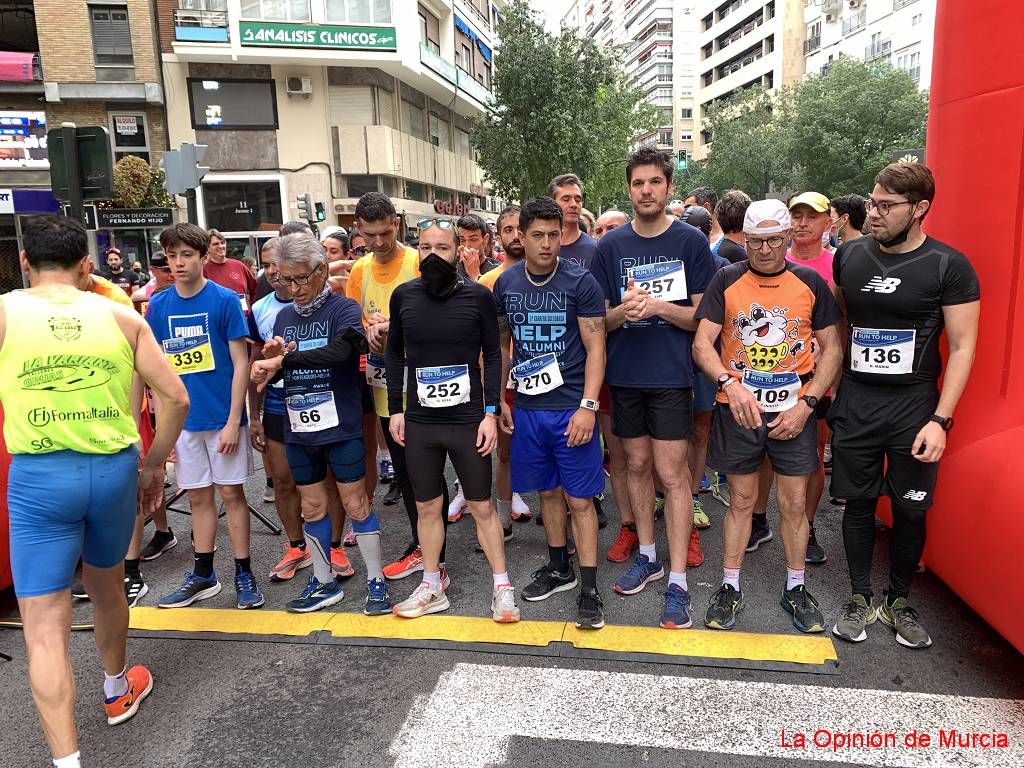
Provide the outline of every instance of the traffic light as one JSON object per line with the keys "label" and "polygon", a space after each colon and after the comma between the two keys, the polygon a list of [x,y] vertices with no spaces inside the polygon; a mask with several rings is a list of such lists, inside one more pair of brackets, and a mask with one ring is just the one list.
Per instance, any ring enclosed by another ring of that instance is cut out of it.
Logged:
{"label": "traffic light", "polygon": [[199,165],[208,149],[208,145],[197,145],[183,142],[179,150],[170,150],[165,153],[159,165],[165,172],[165,177],[164,187],[169,194],[183,194],[189,190],[197,188],[206,174],[210,171],[209,167]]}
{"label": "traffic light", "polygon": [[312,222],[315,220],[315,210],[311,195],[308,193],[296,196],[296,201],[299,213],[299,218]]}
{"label": "traffic light", "polygon": [[178,150],[167,150],[160,161],[159,167],[165,171],[164,189],[171,195],[182,194],[186,191],[185,182],[182,166],[181,152]]}
{"label": "traffic light", "polygon": [[326,213],[325,204],[320,202],[316,202],[315,207],[316,221],[320,222],[325,221],[326,217]]}
{"label": "traffic light", "polygon": [[680,150],[677,159],[677,170],[686,170],[688,166],[688,156],[686,150]]}

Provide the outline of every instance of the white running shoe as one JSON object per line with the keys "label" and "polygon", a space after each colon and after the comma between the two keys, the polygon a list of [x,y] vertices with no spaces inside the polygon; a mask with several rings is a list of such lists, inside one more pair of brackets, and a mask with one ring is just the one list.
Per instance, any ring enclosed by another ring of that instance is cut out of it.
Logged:
{"label": "white running shoe", "polygon": [[497,587],[492,594],[492,600],[491,607],[493,620],[499,623],[513,623],[520,621],[520,609],[515,603],[513,586],[505,584]]}
{"label": "white running shoe", "polygon": [[443,588],[436,592],[426,582],[422,582],[408,598],[393,607],[393,614],[405,618],[415,618],[427,614],[440,612],[446,610],[451,606]]}
{"label": "white running shoe", "polygon": [[455,523],[461,518],[466,507],[466,500],[460,484],[457,494],[449,505],[447,513],[449,523]]}
{"label": "white running shoe", "polygon": [[522,499],[518,493],[513,493],[511,503],[511,518],[513,521],[528,520],[531,518],[532,514],[528,504]]}

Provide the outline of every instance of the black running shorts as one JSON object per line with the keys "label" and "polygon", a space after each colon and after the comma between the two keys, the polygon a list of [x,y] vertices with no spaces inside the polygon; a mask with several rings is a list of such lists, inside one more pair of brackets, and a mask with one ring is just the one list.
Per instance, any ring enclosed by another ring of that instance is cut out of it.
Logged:
{"label": "black running shorts", "polygon": [[669,441],[688,440],[692,433],[693,398],[691,389],[642,389],[611,386],[612,414],[612,431],[619,438],[636,438],[648,436],[654,439]]}
{"label": "black running shorts", "polygon": [[284,443],[285,437],[285,424],[286,416],[282,414],[277,414],[264,412],[262,421],[266,438],[279,443]]}
{"label": "black running shorts", "polygon": [[793,439],[774,439],[769,437],[767,424],[777,418],[778,414],[762,414],[762,425],[756,429],[745,428],[737,423],[728,405],[716,403],[713,414],[713,420],[709,444],[708,465],[727,475],[742,475],[756,473],[767,454],[775,473],[786,476],[803,476],[812,474],[819,467],[819,458],[817,450],[817,422],[813,413],[809,415],[801,432]]}
{"label": "black running shorts", "polygon": [[440,498],[445,490],[444,470],[446,459],[450,457],[464,495],[468,501],[483,501],[491,498],[491,457],[479,455],[476,443],[479,423],[453,424],[422,424],[407,419],[405,423],[405,459],[416,502],[425,502]]}

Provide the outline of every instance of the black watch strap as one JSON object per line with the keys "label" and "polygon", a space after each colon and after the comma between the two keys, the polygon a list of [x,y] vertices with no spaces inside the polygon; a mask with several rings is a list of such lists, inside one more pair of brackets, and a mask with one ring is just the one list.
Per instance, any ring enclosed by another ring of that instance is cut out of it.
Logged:
{"label": "black watch strap", "polygon": [[947,432],[951,430],[953,425],[953,417],[942,417],[934,413],[929,420],[938,424]]}

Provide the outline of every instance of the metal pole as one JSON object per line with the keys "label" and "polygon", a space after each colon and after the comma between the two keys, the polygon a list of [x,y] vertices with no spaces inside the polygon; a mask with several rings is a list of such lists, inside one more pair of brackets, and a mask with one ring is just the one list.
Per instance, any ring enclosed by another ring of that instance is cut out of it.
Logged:
{"label": "metal pole", "polygon": [[187,218],[190,223],[197,224],[198,220],[197,200],[195,187],[186,191],[185,193],[187,204]]}
{"label": "metal pole", "polygon": [[[68,193],[68,200],[71,217],[86,226],[84,211],[83,197],[76,123],[66,122],[61,124],[61,129],[64,158],[67,171]],[[88,246],[90,255],[98,267],[98,249],[96,231],[88,230]]]}

